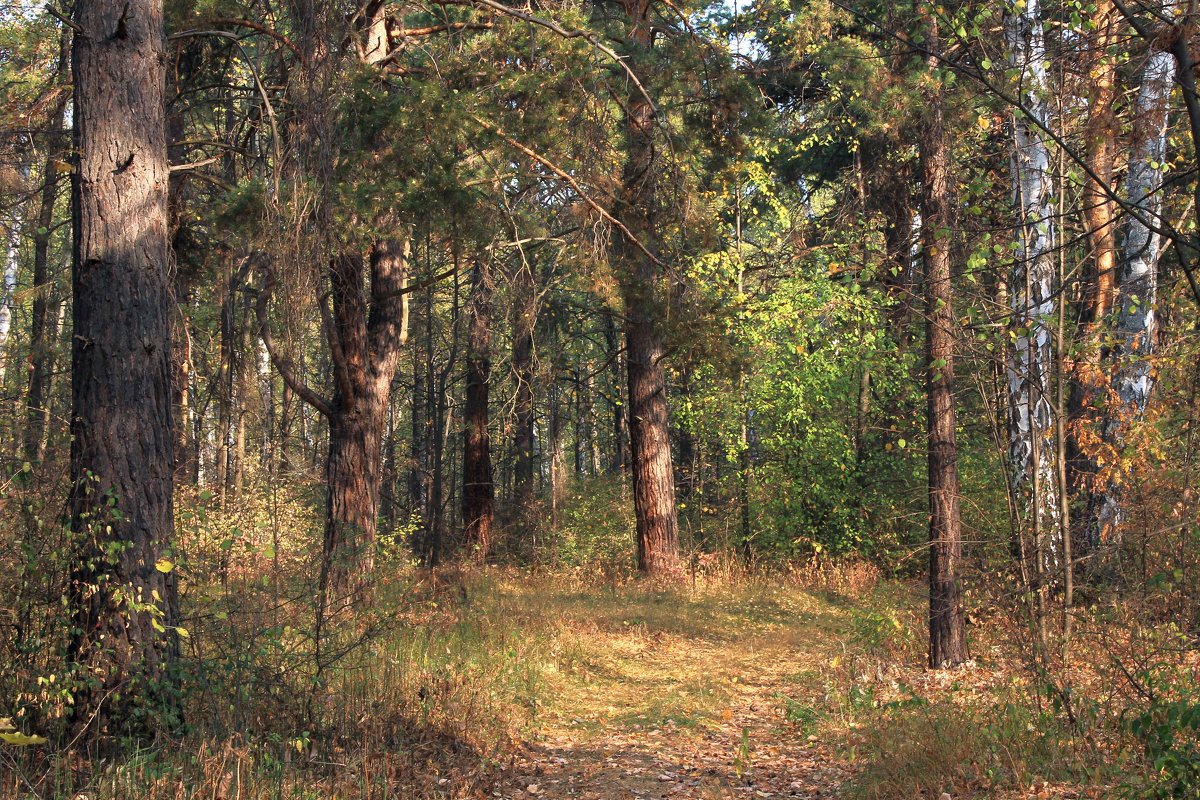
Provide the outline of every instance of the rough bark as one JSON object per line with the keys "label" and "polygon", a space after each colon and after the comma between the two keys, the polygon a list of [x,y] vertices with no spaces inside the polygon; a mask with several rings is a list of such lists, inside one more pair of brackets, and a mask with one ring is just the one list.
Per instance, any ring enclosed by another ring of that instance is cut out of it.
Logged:
{"label": "rough bark", "polygon": [[176,586],[167,556],[173,528],[172,487],[171,341],[167,211],[168,163],[165,136],[165,59],[161,0],[79,0],[74,7],[74,141],[79,163],[73,183],[74,261],[71,484],[70,513],[75,544],[71,598],[76,630],[70,652],[81,674],[72,711],[78,727],[94,733],[146,733],[153,722],[173,719],[172,663],[178,650],[174,631]]}
{"label": "rough bark", "polygon": [[490,261],[484,257],[476,259],[473,265],[468,313],[468,350],[466,361],[462,503],[462,513],[466,542],[476,560],[485,561],[489,558],[493,544],[494,488],[490,448],[489,417],[490,361],[493,282]]}
{"label": "rough bark", "polygon": [[[962,551],[962,541],[954,398],[954,353],[950,239],[953,217],[953,199],[950,174],[950,157],[944,120],[944,98],[940,86],[928,92],[926,99],[928,109],[919,143],[922,180],[922,237],[924,246],[927,377],[928,476],[930,509],[929,539],[930,553],[929,666],[936,669],[955,666],[968,660],[963,597],[959,574]],[[940,49],[937,21],[930,20],[928,69],[936,74]]]}
{"label": "rough bark", "polygon": [[1018,510],[1018,536],[1026,536],[1032,546],[1024,549],[1035,562],[1033,572],[1049,575],[1060,549],[1056,539],[1059,517],[1055,456],[1057,452],[1052,394],[1056,356],[1052,329],[1056,307],[1057,271],[1054,256],[1054,203],[1049,152],[1040,125],[1047,125],[1049,117],[1045,46],[1038,0],[1026,0],[1017,5],[1010,5],[1005,16],[1005,31],[1011,66],[1019,75],[1021,101],[1028,113],[1014,113],[1011,170],[1014,207],[1018,216],[1016,249],[1009,276],[1010,332],[1006,361],[1010,487]]}
{"label": "rough bark", "polygon": [[272,286],[270,278],[258,301],[258,318],[263,342],[282,377],[296,394],[328,419],[329,443],[326,461],[327,500],[320,585],[322,611],[333,611],[365,600],[373,567],[381,485],[381,450],[391,385],[407,335],[408,309],[407,296],[408,242],[388,239],[375,242],[370,251],[370,296],[364,298],[364,260],[359,253],[346,251],[332,258],[329,274],[332,311],[324,321],[335,379],[333,396],[327,400],[308,387],[293,370],[291,363],[277,351],[270,333],[267,306]]}
{"label": "rough bark", "polygon": [[[639,571],[649,576],[670,576],[679,570],[678,526],[667,398],[660,264],[643,248],[654,239],[659,176],[663,168],[655,140],[657,112],[640,87],[632,86],[624,106],[625,162],[615,215],[629,231],[614,235],[614,250],[620,270],[622,295],[624,302],[632,485],[637,531],[637,562]],[[624,0],[622,7],[626,15],[628,63],[636,75],[654,42],[649,0]]]}

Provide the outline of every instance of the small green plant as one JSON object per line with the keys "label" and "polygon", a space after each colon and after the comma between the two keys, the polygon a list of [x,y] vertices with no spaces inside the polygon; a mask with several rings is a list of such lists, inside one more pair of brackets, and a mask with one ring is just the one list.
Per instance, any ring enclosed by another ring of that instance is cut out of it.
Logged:
{"label": "small green plant", "polygon": [[1129,730],[1140,741],[1151,764],[1155,778],[1152,787],[1137,787],[1136,794],[1141,797],[1167,798],[1200,797],[1200,699],[1193,684],[1147,676],[1147,683],[1161,689],[1149,706],[1129,720]]}
{"label": "small green plant", "polygon": [[812,734],[823,715],[815,708],[792,698],[781,695],[784,705],[784,719],[797,727],[802,734],[807,735]]}
{"label": "small green plant", "polygon": [[749,728],[743,727],[741,732],[741,736],[734,762],[735,772],[738,778],[741,779],[749,769],[751,765],[752,756],[749,737]]}

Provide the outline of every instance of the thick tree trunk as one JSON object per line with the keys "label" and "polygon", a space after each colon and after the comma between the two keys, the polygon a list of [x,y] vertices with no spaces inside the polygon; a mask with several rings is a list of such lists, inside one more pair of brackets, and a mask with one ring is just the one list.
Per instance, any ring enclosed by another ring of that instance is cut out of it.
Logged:
{"label": "thick tree trunk", "polygon": [[638,570],[650,575],[670,575],[678,569],[678,535],[673,468],[669,434],[663,345],[656,328],[656,311],[639,306],[642,301],[634,300],[627,308],[628,378],[630,415],[631,469],[637,530]]}
{"label": "thick tree trunk", "polygon": [[493,544],[494,488],[490,449],[489,416],[490,360],[493,282],[490,263],[485,256],[475,259],[471,280],[471,294],[468,311],[468,352],[466,360],[462,504],[462,515],[467,545],[476,560],[483,562],[489,558]]}
{"label": "thick tree trunk", "polygon": [[366,582],[373,568],[379,504],[381,443],[386,409],[377,393],[372,392],[345,405],[341,397],[335,400],[334,413],[330,418],[329,447],[326,470],[326,479],[328,492],[321,583],[326,594],[326,606],[332,610],[361,602],[367,589]]}
{"label": "thick tree trunk", "polygon": [[326,461],[327,500],[319,599],[321,617],[367,599],[374,558],[381,486],[381,451],[391,385],[408,331],[407,273],[408,243],[385,239],[374,243],[370,255],[370,304],[364,297],[363,257],[348,251],[332,258],[329,275],[333,310],[325,324],[335,379],[333,399],[325,399],[309,388],[293,370],[291,362],[278,352],[270,333],[267,305],[274,285],[270,272],[256,308],[262,340],[276,368],[293,391],[329,420],[329,445]]}
{"label": "thick tree trunk", "polygon": [[[923,189],[922,234],[924,248],[927,379],[928,476],[930,507],[930,561],[929,666],[936,669],[959,665],[968,659],[963,598],[958,571],[962,556],[960,502],[955,425],[954,384],[953,298],[950,254],[953,206],[949,152],[943,116],[944,99],[940,87],[927,94],[928,110],[919,144]],[[928,68],[932,74],[938,69],[940,49],[937,21],[930,21]]]}
{"label": "thick tree trunk", "polygon": [[[656,111],[640,87],[632,87],[625,106],[624,121],[626,152],[616,216],[631,232],[614,234],[614,248],[620,270],[625,313],[631,469],[637,532],[638,571],[651,576],[673,575],[679,570],[678,528],[673,467],[669,429],[663,333],[661,329],[663,310],[658,262],[643,248],[654,239],[660,165],[655,143]],[[652,48],[654,37],[648,0],[625,0],[623,7],[626,14],[628,61],[635,73]]]}
{"label": "thick tree trunk", "polygon": [[171,404],[171,338],[167,211],[168,167],[165,133],[165,59],[161,0],[78,0],[73,17],[77,26],[73,54],[75,147],[79,166],[73,182],[74,218],[71,525],[75,541],[71,596],[76,628],[70,652],[81,673],[72,711],[78,728],[89,727],[89,734],[145,733],[157,723],[174,721],[171,665],[177,650],[175,623],[176,589],[168,548],[173,528],[172,503],[173,451]]}
{"label": "thick tree trunk", "polygon": [[1055,421],[1051,399],[1056,355],[1051,327],[1056,307],[1057,280],[1054,253],[1054,208],[1049,152],[1036,121],[1046,124],[1049,118],[1047,104],[1048,86],[1042,23],[1037,0],[1027,0],[1008,9],[1004,22],[1011,67],[1020,74],[1021,101],[1034,121],[1021,112],[1013,115],[1014,144],[1011,156],[1014,206],[1019,216],[1016,251],[1009,277],[1010,345],[1006,359],[1010,484],[1018,515],[1018,536],[1026,537],[1031,546],[1023,549],[1031,559],[1032,574],[1053,574],[1060,549],[1057,539],[1059,515],[1057,486]]}
{"label": "thick tree trunk", "polygon": [[[1156,331],[1157,273],[1162,237],[1152,229],[1160,225],[1163,201],[1163,182],[1169,97],[1173,87],[1176,63],[1170,52],[1153,51],[1146,62],[1135,105],[1136,123],[1127,176],[1127,199],[1138,211],[1126,217],[1119,273],[1120,293],[1113,356],[1116,366],[1112,379],[1112,391],[1118,402],[1109,404],[1103,430],[1104,441],[1117,455],[1124,448],[1131,426],[1143,419],[1153,385],[1153,372],[1150,359],[1154,351]],[[1114,472],[1121,459],[1115,458],[1098,499],[1099,507],[1087,531],[1086,545],[1092,549],[1102,541],[1115,540],[1125,519],[1124,487],[1130,476]]]}

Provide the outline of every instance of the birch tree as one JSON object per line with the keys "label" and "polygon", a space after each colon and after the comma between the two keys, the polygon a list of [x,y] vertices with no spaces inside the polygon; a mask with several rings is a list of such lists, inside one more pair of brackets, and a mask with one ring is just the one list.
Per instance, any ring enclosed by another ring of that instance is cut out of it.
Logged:
{"label": "birch tree", "polygon": [[1106,481],[1098,499],[1098,510],[1087,532],[1089,547],[1116,538],[1126,513],[1122,497],[1125,478],[1119,462],[1131,425],[1143,418],[1153,385],[1152,358],[1156,331],[1157,271],[1163,238],[1157,229],[1162,216],[1164,167],[1169,100],[1175,76],[1175,60],[1169,52],[1156,48],[1151,52],[1144,67],[1135,103],[1135,127],[1127,175],[1126,199],[1133,211],[1127,215],[1123,228],[1119,268],[1119,293],[1113,355],[1115,363],[1111,387],[1114,398],[1104,424],[1103,437],[1117,455],[1117,465],[1110,464]]}
{"label": "birch tree", "polygon": [[1042,130],[1049,122],[1047,73],[1042,21],[1037,0],[1019,0],[1007,6],[1005,32],[1011,67],[1018,74],[1023,112],[1014,113],[1011,164],[1013,202],[1017,215],[1016,250],[1009,277],[1010,321],[1009,348],[1006,359],[1010,484],[1017,506],[1022,537],[1032,531],[1033,552],[1024,554],[1036,558],[1038,571],[1051,566],[1056,559],[1053,533],[1058,521],[1058,494],[1056,490],[1054,416],[1051,400],[1051,384],[1054,373],[1055,349],[1050,325],[1055,312],[1056,268],[1053,257],[1054,237],[1054,210],[1049,151]]}

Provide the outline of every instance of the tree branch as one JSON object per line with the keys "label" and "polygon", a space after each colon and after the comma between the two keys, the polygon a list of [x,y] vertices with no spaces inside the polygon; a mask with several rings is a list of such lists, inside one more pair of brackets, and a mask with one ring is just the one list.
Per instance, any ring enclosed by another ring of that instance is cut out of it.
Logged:
{"label": "tree branch", "polygon": [[268,264],[263,267],[265,278],[263,287],[257,293],[256,308],[260,337],[273,364],[287,385],[302,399],[327,418],[332,417],[332,407],[330,402],[312,389],[295,374],[291,360],[278,352],[270,331],[268,305],[276,284],[273,270]]}
{"label": "tree branch", "polygon": [[588,195],[571,175],[540,154],[509,136],[501,129],[486,122],[475,115],[470,115],[470,119],[483,128],[499,137],[511,146],[544,166],[573,188],[580,198],[601,216],[620,231],[633,244],[639,249],[657,266],[665,266],[627,227]]}

